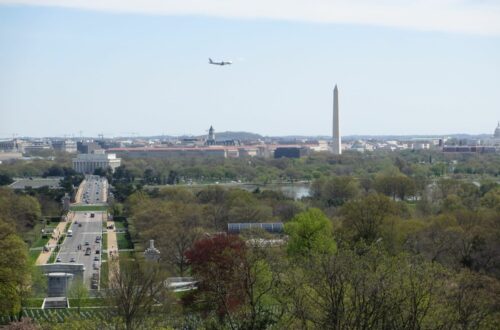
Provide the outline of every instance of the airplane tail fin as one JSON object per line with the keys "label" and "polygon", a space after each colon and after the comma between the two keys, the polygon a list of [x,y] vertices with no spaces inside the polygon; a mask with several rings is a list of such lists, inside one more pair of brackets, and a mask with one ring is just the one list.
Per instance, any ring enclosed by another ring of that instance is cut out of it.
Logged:
{"label": "airplane tail fin", "polygon": [[209,58],[209,63],[212,64],[213,62],[211,58]]}

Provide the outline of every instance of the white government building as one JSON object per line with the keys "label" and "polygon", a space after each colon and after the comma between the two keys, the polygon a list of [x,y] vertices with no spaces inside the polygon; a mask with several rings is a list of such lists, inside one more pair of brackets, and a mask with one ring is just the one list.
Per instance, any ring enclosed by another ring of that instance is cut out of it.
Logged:
{"label": "white government building", "polygon": [[116,157],[116,154],[106,154],[104,150],[96,150],[92,153],[86,154],[78,154],[77,157],[72,160],[74,170],[80,173],[90,174],[94,173],[95,169],[100,168],[105,169],[109,167],[114,171],[121,163],[121,159]]}

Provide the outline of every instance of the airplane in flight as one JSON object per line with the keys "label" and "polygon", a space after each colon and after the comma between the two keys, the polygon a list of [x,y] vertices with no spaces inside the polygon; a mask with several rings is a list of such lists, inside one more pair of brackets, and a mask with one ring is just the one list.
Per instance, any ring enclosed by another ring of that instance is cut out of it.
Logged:
{"label": "airplane in flight", "polygon": [[231,61],[227,61],[215,62],[210,58],[209,59],[209,64],[224,66],[225,65],[231,65],[232,63]]}

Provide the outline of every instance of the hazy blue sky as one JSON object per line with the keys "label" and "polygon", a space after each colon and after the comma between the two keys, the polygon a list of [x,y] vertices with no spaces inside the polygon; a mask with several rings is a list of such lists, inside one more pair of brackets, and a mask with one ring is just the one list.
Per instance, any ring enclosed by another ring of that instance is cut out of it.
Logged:
{"label": "hazy blue sky", "polygon": [[[0,1],[0,137],[10,137],[14,134],[35,136],[74,135],[103,135],[203,134],[211,124],[218,131],[248,131],[269,135],[329,135],[331,131],[332,91],[335,84],[339,84],[342,135],[361,134],[405,134],[492,133],[500,116],[500,1],[433,0],[329,1],[280,0],[263,2],[215,0],[133,1],[92,0],[88,1],[38,0],[47,6],[31,6],[36,1]],[[208,57],[234,61],[232,66],[223,67],[208,65]]]}

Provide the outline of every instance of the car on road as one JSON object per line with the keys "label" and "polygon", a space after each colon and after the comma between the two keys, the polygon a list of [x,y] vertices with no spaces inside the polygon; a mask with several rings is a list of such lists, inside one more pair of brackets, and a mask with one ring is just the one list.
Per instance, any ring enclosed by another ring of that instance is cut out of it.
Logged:
{"label": "car on road", "polygon": [[70,260],[70,262],[76,262],[76,260],[73,256]]}
{"label": "car on road", "polygon": [[100,250],[98,248],[95,252],[96,254],[100,254]]}
{"label": "car on road", "polygon": [[92,248],[88,247],[85,252],[85,254],[86,256],[91,254],[91,249]]}
{"label": "car on road", "polygon": [[99,262],[94,262],[93,265],[94,270],[95,269],[99,269]]}
{"label": "car on road", "polygon": [[61,262],[61,257],[57,257],[56,262]]}
{"label": "car on road", "polygon": [[87,241],[86,240],[84,245],[87,246],[89,245],[89,242]]}
{"label": "car on road", "polygon": [[99,261],[99,256],[95,256],[94,259],[94,261]]}

